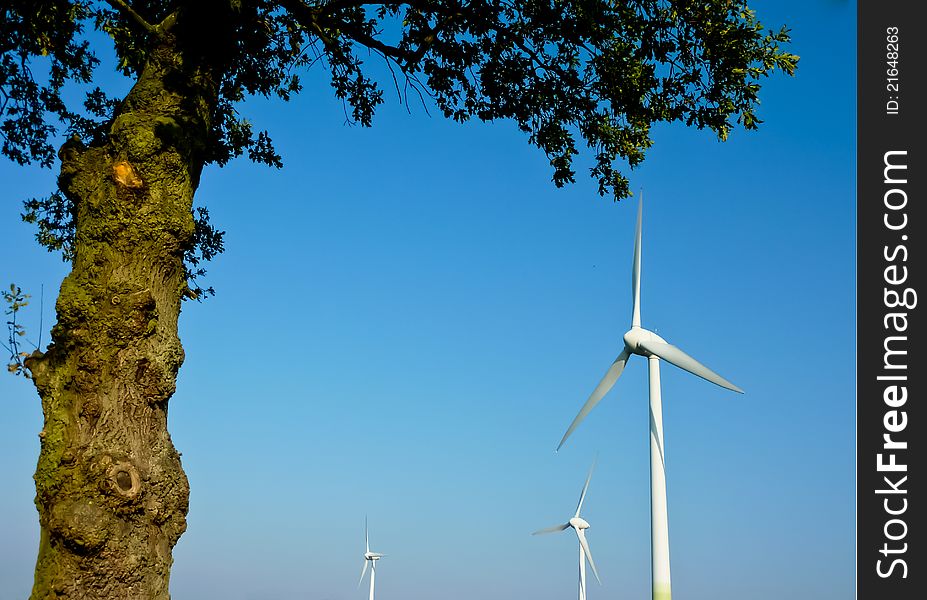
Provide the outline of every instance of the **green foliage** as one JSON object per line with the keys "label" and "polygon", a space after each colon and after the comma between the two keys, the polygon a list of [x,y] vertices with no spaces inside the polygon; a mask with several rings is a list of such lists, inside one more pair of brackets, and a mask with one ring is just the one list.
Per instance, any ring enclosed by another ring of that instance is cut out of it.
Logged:
{"label": "green foliage", "polygon": [[[782,48],[789,42],[788,29],[766,30],[743,0],[411,0],[388,2],[349,0],[8,0],[0,10],[0,132],[3,154],[20,163],[53,164],[52,143],[60,125],[87,145],[105,140],[107,124],[121,107],[100,88],[88,90],[80,106],[67,106],[61,90],[66,81],[89,85],[97,62],[83,36],[91,26],[111,36],[122,74],[136,78],[158,44],[173,44],[178,56],[212,65],[221,76],[204,160],[222,165],[243,154],[259,163],[282,166],[267,132],[258,131],[237,111],[248,95],[275,96],[285,101],[302,90],[299,73],[318,64],[328,71],[334,95],[344,101],[350,119],[369,127],[385,93],[365,62],[373,57],[389,66],[390,82],[408,104],[410,92],[453,120],[512,121],[549,159],[556,186],[575,181],[574,159],[584,147],[590,150],[599,193],[620,199],[631,194],[623,168],[638,165],[651,145],[650,129],[659,122],[681,122],[726,139],[737,124],[749,131],[762,122],[756,113],[761,80],[776,70],[792,75],[799,59]],[[46,247],[67,251],[72,238],[70,208],[60,193],[27,202],[24,218],[39,225],[39,239]],[[199,227],[199,243],[214,245],[187,253],[190,273],[199,272],[191,257],[206,260],[221,249],[210,229]]]}
{"label": "green foliage", "polygon": [[73,205],[60,191],[56,191],[47,197],[29,199],[24,202],[25,212],[21,215],[23,220],[28,223],[36,224],[38,229],[36,240],[50,251],[61,251],[63,259],[70,261],[73,257],[74,226],[73,221]]}
{"label": "green foliage", "polygon": [[209,261],[215,256],[224,251],[224,238],[225,232],[217,230],[210,222],[208,210],[204,207],[197,207],[195,213],[194,228],[194,242],[192,247],[185,252],[185,264],[187,265],[188,279],[191,285],[191,294],[194,299],[201,300],[208,296],[212,296],[216,293],[212,287],[202,288],[196,281],[205,275],[206,271],[200,263]]}
{"label": "green foliage", "polygon": [[24,327],[16,321],[19,311],[29,304],[30,295],[24,294],[20,288],[14,284],[10,284],[9,291],[3,290],[2,296],[8,307],[4,313],[11,318],[7,321],[8,333],[8,344],[0,344],[11,354],[7,366],[9,372],[15,375],[30,376],[28,371],[23,362],[29,353],[21,351],[21,340],[26,334]]}
{"label": "green foliage", "polygon": [[[58,0],[6,0],[0,8],[0,135],[3,154],[21,164],[36,162],[50,168],[55,156],[51,141],[57,130],[48,115],[70,126],[79,116],[67,107],[61,91],[68,80],[89,84],[97,60],[90,50],[88,42],[80,39],[88,12],[87,3]],[[34,73],[36,66],[47,71],[44,77],[37,78]]]}

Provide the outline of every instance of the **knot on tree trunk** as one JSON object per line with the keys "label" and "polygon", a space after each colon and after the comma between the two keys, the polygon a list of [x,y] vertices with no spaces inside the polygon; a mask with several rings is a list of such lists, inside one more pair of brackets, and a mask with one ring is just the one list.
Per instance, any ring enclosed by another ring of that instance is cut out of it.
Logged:
{"label": "knot on tree trunk", "polygon": [[28,369],[32,379],[36,380],[36,386],[44,385],[47,379],[47,355],[37,348],[36,350],[23,360],[24,365]]}
{"label": "knot on tree trunk", "polygon": [[176,387],[176,369],[174,365],[178,363],[167,356],[157,361],[125,355],[119,357],[127,364],[134,360],[134,379],[136,387],[149,404],[154,405],[163,404],[172,396]]}
{"label": "knot on tree trunk", "polygon": [[58,155],[61,162],[61,167],[57,181],[59,188],[69,200],[76,203],[81,199],[79,191],[80,185],[77,180],[79,179],[85,163],[85,157],[88,151],[87,147],[83,144],[79,137],[75,135],[63,144],[59,150]]}
{"label": "knot on tree trunk", "polygon": [[137,468],[129,460],[118,460],[110,456],[105,456],[101,462],[103,466],[106,466],[105,475],[100,482],[101,489],[122,504],[130,503],[138,499],[142,490],[141,477]]}
{"label": "knot on tree trunk", "polygon": [[66,546],[79,553],[89,553],[100,549],[114,532],[112,511],[97,501],[91,498],[75,498],[54,504],[47,525],[50,534],[60,539]]}
{"label": "knot on tree trunk", "polygon": [[156,302],[150,290],[144,289],[130,292],[120,290],[109,294],[109,301],[107,325],[108,334],[117,346],[124,346],[133,341],[152,335],[155,331],[157,324],[157,307]]}
{"label": "knot on tree trunk", "polygon": [[[127,526],[126,518],[133,519],[132,515],[142,510],[143,490],[143,476],[131,459],[117,457],[107,453],[94,458],[75,461],[70,485],[64,487],[57,496],[47,523],[49,532],[71,548],[81,552],[90,552],[98,550]],[[84,485],[79,484],[79,480],[84,480]]]}
{"label": "knot on tree trunk", "polygon": [[60,148],[58,152],[58,156],[62,164],[61,171],[61,175],[72,174],[79,170],[83,155],[86,151],[86,147],[78,136],[75,135],[68,139]]}

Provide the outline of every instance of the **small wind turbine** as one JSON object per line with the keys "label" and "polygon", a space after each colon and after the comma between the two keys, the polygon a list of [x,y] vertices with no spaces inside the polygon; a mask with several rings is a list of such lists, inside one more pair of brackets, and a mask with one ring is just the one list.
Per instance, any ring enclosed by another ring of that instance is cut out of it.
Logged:
{"label": "small wind turbine", "polygon": [[367,522],[365,517],[365,545],[364,562],[362,571],[358,586],[359,588],[363,581],[369,565],[371,571],[369,593],[369,600],[374,600],[375,579],[376,571],[376,561],[385,555],[370,551],[369,542]]}
{"label": "small wind turbine", "polygon": [[579,516],[591,478],[594,467],[594,462],[588,474],[574,515],[567,523],[535,531],[532,535],[547,534],[562,531],[570,527],[575,531],[579,541],[579,600],[586,600],[586,577],[585,564],[587,559],[597,580],[601,584],[584,531],[591,526],[588,522]]}
{"label": "small wind turbine", "polygon": [[650,428],[652,565],[652,600],[671,600],[671,592],[663,433],[659,362],[661,358],[667,362],[725,388],[739,393],[743,391],[678,348],[669,344],[655,333],[641,327],[640,296],[642,197],[638,209],[632,272],[633,311],[631,329],[623,335],[624,348],[601,380],[569,427],[558,445],[558,450],[575,429],[613,386],[623,371],[628,360],[632,354],[637,354],[648,358],[649,374]]}

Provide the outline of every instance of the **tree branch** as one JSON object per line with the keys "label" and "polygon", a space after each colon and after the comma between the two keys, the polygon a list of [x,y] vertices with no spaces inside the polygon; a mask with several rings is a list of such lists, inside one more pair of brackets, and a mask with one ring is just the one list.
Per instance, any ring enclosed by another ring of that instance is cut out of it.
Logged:
{"label": "tree branch", "polygon": [[178,11],[174,10],[165,17],[156,27],[157,31],[161,33],[165,33],[169,31],[176,23],[178,18]]}
{"label": "tree branch", "polygon": [[[396,47],[390,46],[373,37],[365,32],[350,28],[348,23],[341,22],[333,23],[327,19],[324,10],[328,5],[321,7],[311,7],[300,0],[281,0],[280,3],[302,26],[318,35],[326,45],[333,44],[333,40],[324,32],[324,28],[334,25],[333,29],[339,30],[347,37],[370,49],[375,50],[396,61],[403,60],[408,62],[413,55]],[[355,4],[355,0],[344,0],[346,7]]]}
{"label": "tree branch", "polygon": [[398,4],[402,2],[366,2],[362,0],[333,0],[321,5],[319,8],[321,13],[328,14],[347,8],[356,8],[368,4],[386,5],[387,4]]}
{"label": "tree branch", "polygon": [[160,33],[159,29],[150,23],[136,11],[132,7],[132,6],[123,0],[106,0],[106,2],[118,12],[122,13],[130,18],[149,33],[157,35]]}
{"label": "tree branch", "polygon": [[396,47],[390,46],[371,36],[365,32],[346,28],[348,24],[339,24],[341,31],[348,37],[368,48],[379,51],[384,55],[397,61],[401,59],[408,63],[413,57],[413,55]]}
{"label": "tree branch", "polygon": [[[337,29],[347,37],[370,49],[396,61],[402,69],[413,68],[423,57],[435,42],[437,35],[463,16],[461,12],[438,5],[433,6],[419,0],[404,0],[377,2],[362,0],[334,0],[319,6],[309,6],[301,0],[281,0],[280,4],[305,27],[314,32],[328,45],[332,40],[323,32],[323,28]],[[387,45],[366,32],[358,30],[341,21],[336,22],[329,19],[331,13],[348,8],[355,8],[367,5],[404,5],[422,12],[430,12],[444,17],[433,27],[429,28],[414,50],[410,51]],[[562,68],[543,59],[541,55],[505,27],[495,22],[486,22],[487,28],[495,32],[504,41],[517,48],[530,58],[538,67],[563,78],[567,75]]]}

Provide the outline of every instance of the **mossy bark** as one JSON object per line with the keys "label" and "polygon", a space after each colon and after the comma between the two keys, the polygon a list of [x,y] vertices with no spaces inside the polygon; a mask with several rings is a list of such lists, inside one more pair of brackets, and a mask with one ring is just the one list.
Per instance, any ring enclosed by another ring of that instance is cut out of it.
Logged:
{"label": "mossy bark", "polygon": [[216,71],[179,53],[175,37],[164,35],[106,132],[97,143],[85,146],[75,140],[62,146],[59,186],[73,203],[76,229],[72,272],[63,280],[56,307],[58,320],[52,332],[53,343],[44,354],[36,354],[27,361],[41,398],[44,417],[40,455],[35,476],[41,535],[32,599],[116,600],[169,598],[168,587],[173,548],[186,527],[189,486],[167,428],[167,408],[184,355],[177,332],[181,301],[187,287],[183,258],[193,239],[192,199],[201,173],[216,93]]}

